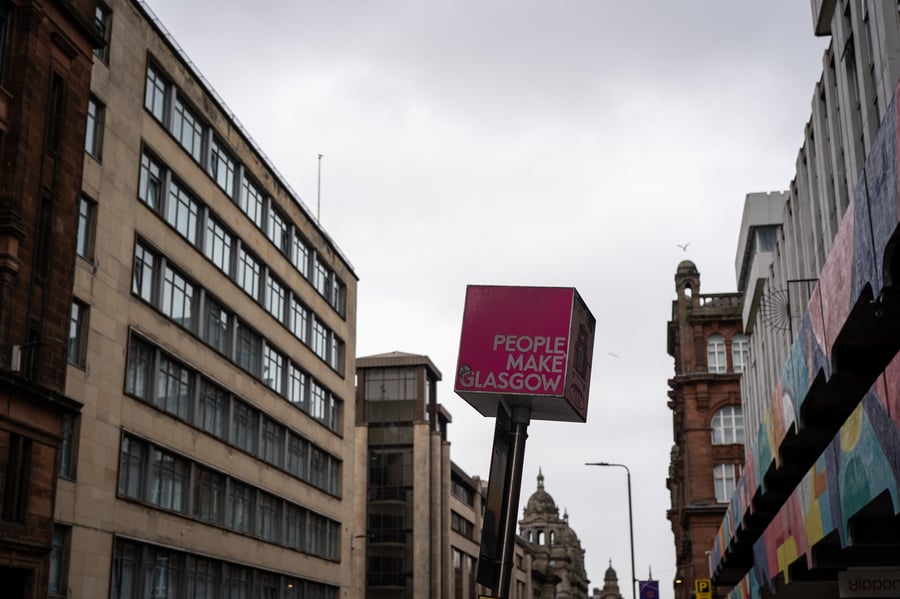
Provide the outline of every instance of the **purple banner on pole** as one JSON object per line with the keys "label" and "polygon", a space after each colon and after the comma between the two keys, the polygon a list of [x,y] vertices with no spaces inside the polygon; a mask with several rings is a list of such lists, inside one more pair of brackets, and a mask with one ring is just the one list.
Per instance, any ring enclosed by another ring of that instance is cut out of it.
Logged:
{"label": "purple banner on pole", "polygon": [[638,581],[639,591],[639,599],[659,599],[659,582],[654,580],[649,581]]}

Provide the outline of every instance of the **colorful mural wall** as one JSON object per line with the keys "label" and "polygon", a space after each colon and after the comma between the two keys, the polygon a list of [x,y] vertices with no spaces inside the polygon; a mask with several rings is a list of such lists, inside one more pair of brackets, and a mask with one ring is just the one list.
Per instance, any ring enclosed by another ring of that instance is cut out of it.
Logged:
{"label": "colorful mural wall", "polygon": [[710,556],[711,571],[717,570],[740,534],[743,520],[754,513],[753,497],[766,494],[765,476],[781,467],[779,451],[787,436],[809,434],[801,424],[800,413],[809,414],[826,407],[838,390],[857,404],[839,431],[753,546],[754,566],[731,596],[752,597],[781,573],[788,579],[788,566],[799,558],[810,556],[810,548],[835,531],[845,547],[848,520],[879,495],[889,493],[896,514],[900,509],[900,358],[894,357],[900,345],[881,347],[887,367],[879,374],[841,371],[840,352],[848,344],[865,340],[877,325],[882,291],[892,283],[886,277],[898,231],[898,138],[897,93],[874,142],[819,278],[776,386],[770,394],[765,418],[755,435],[748,439],[744,474],[738,484]]}

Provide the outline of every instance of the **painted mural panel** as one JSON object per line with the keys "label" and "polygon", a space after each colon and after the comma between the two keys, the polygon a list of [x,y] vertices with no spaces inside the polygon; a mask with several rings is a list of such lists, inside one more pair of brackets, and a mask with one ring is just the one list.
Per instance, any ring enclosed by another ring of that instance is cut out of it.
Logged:
{"label": "painted mural panel", "polygon": [[[897,233],[900,216],[897,139],[896,100],[886,114],[848,208],[843,217],[776,386],[770,394],[764,418],[755,434],[748,435],[745,471],[726,514],[710,555],[711,568],[718,569],[745,516],[753,510],[751,499],[758,491],[766,492],[762,484],[769,469],[779,467],[779,449],[790,429],[801,422],[800,413],[810,398],[814,380],[821,376],[825,386],[816,388],[826,394],[832,371],[834,344],[865,289],[877,298],[884,285],[884,260],[889,241]],[[841,430],[844,438],[835,449],[826,450],[755,546],[759,559],[754,571],[758,581],[771,581],[769,574],[783,572],[785,565],[808,553],[809,546],[835,530],[843,543],[847,519],[873,499],[872,491],[893,485],[891,493],[896,509],[897,475],[891,468],[887,478],[875,480],[865,466],[883,466],[887,455],[900,455],[900,447],[891,446],[900,420],[900,368],[895,359],[874,383],[857,410]],[[873,421],[869,416],[878,405],[882,415]]]}
{"label": "painted mural panel", "polygon": [[844,424],[753,547],[754,566],[742,582],[733,589],[729,597],[741,599],[758,596],[754,591],[765,586],[774,592],[773,580],[781,574],[786,583],[790,583],[789,566],[803,558],[807,566],[812,567],[811,549],[827,537],[836,539],[842,548],[848,546],[851,519],[880,495],[889,497],[895,514],[900,513],[900,433],[893,410],[900,392],[900,355],[897,355]]}

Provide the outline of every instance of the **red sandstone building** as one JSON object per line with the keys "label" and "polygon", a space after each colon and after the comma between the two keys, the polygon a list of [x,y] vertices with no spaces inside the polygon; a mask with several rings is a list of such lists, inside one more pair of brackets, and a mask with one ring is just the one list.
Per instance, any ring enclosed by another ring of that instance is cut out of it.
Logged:
{"label": "red sandstone building", "polygon": [[86,123],[93,47],[99,42],[94,23],[94,4],[91,0],[45,1],[0,0],[0,540],[0,588],[5,598],[47,597],[54,541],[53,512],[57,472],[65,473],[67,449],[78,404],[64,397],[72,297],[78,197],[81,187]]}
{"label": "red sandstone building", "polygon": [[691,261],[682,261],[675,276],[677,299],[673,302],[672,319],[668,324],[668,352],[675,360],[675,376],[669,380],[669,406],[673,412],[673,445],[667,483],[671,496],[671,508],[668,512],[676,546],[676,574],[674,585],[675,599],[687,599],[692,596],[695,580],[709,578],[708,553],[741,472],[744,435],[739,382],[741,373],[748,364],[748,341],[742,330],[740,294],[700,294],[700,273]]}

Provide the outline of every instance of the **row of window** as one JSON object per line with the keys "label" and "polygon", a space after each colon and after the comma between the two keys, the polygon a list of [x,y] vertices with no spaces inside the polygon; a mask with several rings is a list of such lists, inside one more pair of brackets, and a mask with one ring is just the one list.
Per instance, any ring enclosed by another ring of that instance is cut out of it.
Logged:
{"label": "row of window", "polygon": [[227,442],[300,479],[336,496],[341,494],[341,461],[247,403],[239,399],[201,375],[137,336],[133,334],[129,348],[126,375],[126,392],[201,429],[220,440]]}
{"label": "row of window", "polygon": [[[727,373],[725,337],[717,333],[709,336],[707,340],[707,359],[708,371],[711,373]],[[749,364],[749,338],[743,334],[736,334],[731,339],[733,372],[739,373],[744,371]]]}
{"label": "row of window", "polygon": [[185,150],[210,176],[227,195],[236,202],[250,219],[340,315],[345,315],[346,286],[309,246],[299,231],[277,207],[274,201],[248,176],[244,167],[232,157],[213,131],[181,97],[177,88],[155,65],[148,63],[144,106],[174,137]]}
{"label": "row of window", "polygon": [[474,524],[456,512],[451,509],[451,530],[452,530],[470,539],[474,539]]}
{"label": "row of window", "polygon": [[[231,233],[217,216],[182,185],[165,165],[146,152],[142,154],[138,197],[212,262],[320,358],[341,374],[344,369],[344,342],[312,313],[286,285],[264,263],[244,246],[240,238]],[[302,244],[294,244],[298,252],[310,253]]]}
{"label": "row of window", "polygon": [[337,599],[340,591],[337,587],[236,564],[119,538],[115,542],[110,597],[114,599]]}
{"label": "row of window", "polygon": [[246,484],[144,440],[125,434],[122,439],[118,485],[119,496],[151,504],[161,509],[178,513],[243,534],[331,560],[338,560],[340,553],[340,523],[276,496]]}
{"label": "row of window", "polygon": [[275,392],[335,432],[341,433],[343,402],[255,331],[208,294],[205,289],[186,277],[170,263],[166,257],[139,241],[135,247],[132,292],[184,328],[196,335],[211,347],[232,360]]}
{"label": "row of window", "polygon": [[463,503],[469,506],[474,506],[474,491],[471,487],[452,476],[451,481],[451,495],[455,497]]}

